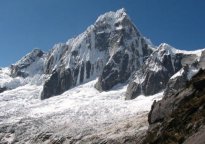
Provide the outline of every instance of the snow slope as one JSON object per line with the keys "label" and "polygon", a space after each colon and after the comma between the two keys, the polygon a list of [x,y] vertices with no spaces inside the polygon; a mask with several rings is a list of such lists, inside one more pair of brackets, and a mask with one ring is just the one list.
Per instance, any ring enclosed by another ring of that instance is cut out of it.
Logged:
{"label": "snow slope", "polygon": [[102,123],[108,121],[119,119],[124,116],[129,116],[134,115],[139,112],[149,111],[153,100],[161,97],[162,93],[149,97],[140,96],[134,100],[130,101],[125,101],[124,96],[126,89],[127,85],[119,85],[115,87],[115,88],[108,92],[98,92],[94,87],[96,80],[90,82],[76,87],[66,92],[61,95],[42,101],[39,98],[39,94],[42,90],[42,86],[31,85],[27,85],[17,88],[13,90],[6,91],[0,94],[0,106],[1,116],[0,123],[11,123],[21,119],[21,118],[28,117],[36,118],[40,117],[44,117],[47,115],[51,115],[63,113],[67,112],[66,113],[67,116],[63,116],[66,120],[62,122],[65,122],[70,119],[74,121],[79,120],[85,120],[89,123],[93,123],[94,121]]}
{"label": "snow slope", "polygon": [[[30,119],[31,121],[25,133],[31,133],[30,129],[32,126],[32,131],[39,131],[39,128],[34,129],[32,125],[34,125],[33,121],[37,120],[38,121],[42,120],[44,123],[41,128],[45,131],[52,129],[59,131],[64,127],[68,127],[66,131],[74,133],[80,133],[85,130],[92,129],[98,130],[104,128],[104,127],[122,120],[130,119],[128,118],[145,113],[148,113],[151,107],[151,105],[155,99],[161,99],[162,93],[152,96],[148,97],[140,96],[134,100],[130,101],[125,101],[124,97],[127,85],[118,85],[109,92],[99,92],[93,87],[97,79],[69,90],[61,95],[50,98],[43,101],[39,100],[39,95],[42,89],[42,86],[32,85],[27,85],[19,87],[15,89],[6,91],[0,94],[0,126],[10,125],[14,125],[17,123],[27,121],[24,119]],[[67,133],[64,130],[63,133]],[[18,129],[18,124],[16,126]]]}

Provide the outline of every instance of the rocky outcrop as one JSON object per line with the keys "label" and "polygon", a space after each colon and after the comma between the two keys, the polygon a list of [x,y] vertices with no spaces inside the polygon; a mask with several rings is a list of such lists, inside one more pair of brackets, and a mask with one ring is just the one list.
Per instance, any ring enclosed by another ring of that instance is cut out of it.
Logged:
{"label": "rocky outcrop", "polygon": [[183,87],[185,87],[188,80],[187,76],[189,71],[189,67],[188,65],[182,68],[182,69],[169,79],[168,83],[167,84],[165,89],[164,94],[166,97],[172,96],[172,95],[177,93],[183,89],[185,88]]}
{"label": "rocky outcrop", "polygon": [[192,143],[194,144],[199,142],[203,142],[204,138],[202,137],[203,133],[203,127],[205,124],[205,116],[204,118],[205,111],[204,107],[205,99],[205,86],[204,88],[205,82],[205,70],[200,70],[197,75],[192,78],[191,81],[187,82],[185,87],[179,91],[168,96],[165,95],[161,101],[153,103],[152,108],[149,114],[148,120],[150,125],[147,134],[146,138],[144,142],[146,144],[168,144],[172,143],[174,144],[183,143],[186,139],[186,143],[194,142]]}
{"label": "rocky outcrop", "polygon": [[54,95],[58,95],[65,91],[69,89],[73,86],[73,81],[71,71],[70,69],[59,69],[55,71],[53,71],[53,72],[49,79],[50,80],[45,81],[44,87],[42,92],[41,94],[41,98],[42,100],[50,97]]}
{"label": "rocky outcrop", "polygon": [[30,75],[32,75],[38,73],[39,73],[39,71],[43,72],[43,65],[41,68],[40,62],[41,64],[43,63],[41,58],[43,57],[44,53],[39,49],[34,49],[32,52],[23,57],[23,58],[13,65],[11,65],[11,76],[14,77],[24,77],[24,78]]}
{"label": "rocky outcrop", "polygon": [[166,44],[161,44],[158,49],[155,50],[151,55],[145,62],[141,69],[137,71],[128,86],[126,94],[126,98],[127,100],[135,98],[141,94],[148,96],[151,95],[155,94],[165,89],[168,82],[171,77],[182,68],[182,64],[181,62],[184,58],[184,63],[188,64],[189,63],[191,64],[195,62],[193,61],[190,62],[190,58],[192,60],[196,60],[197,56],[196,54],[182,53],[184,52],[179,51],[172,47]]}
{"label": "rocky outcrop", "polygon": [[7,90],[7,88],[5,87],[0,87],[0,93],[1,93]]}

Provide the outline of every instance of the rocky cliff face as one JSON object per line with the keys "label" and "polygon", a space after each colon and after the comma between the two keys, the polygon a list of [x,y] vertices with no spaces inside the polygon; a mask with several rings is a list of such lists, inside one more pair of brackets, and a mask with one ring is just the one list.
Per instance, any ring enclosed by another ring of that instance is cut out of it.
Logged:
{"label": "rocky cliff face", "polygon": [[205,121],[204,117],[205,111],[204,112],[205,94],[204,96],[205,90],[205,70],[201,70],[189,81],[187,81],[186,85],[177,92],[173,92],[172,94],[168,93],[168,95],[164,95],[164,97],[161,101],[153,103],[149,116],[148,120],[150,125],[144,143],[149,144],[160,144],[181,143],[189,143],[196,144],[205,142],[203,137],[204,133],[204,127]]}
{"label": "rocky cliff face", "polygon": [[152,48],[150,48],[145,38],[141,36],[141,35],[132,23],[130,19],[123,8],[115,12],[109,12],[105,14],[100,16],[96,21],[94,25],[90,26],[86,31],[77,37],[68,41],[66,44],[59,44],[54,47],[49,54],[46,63],[45,73],[50,74],[50,78],[45,82],[43,91],[41,95],[41,99],[49,98],[49,97],[60,94],[65,91],[77,85],[88,81],[94,78],[99,77],[99,79],[95,86],[99,91],[109,90],[115,85],[127,81],[131,74],[135,71],[141,67],[145,59],[149,56],[152,51]]}
{"label": "rocky cliff face", "polygon": [[172,47],[167,44],[161,44],[150,56],[145,62],[141,69],[137,71],[136,72],[128,86],[127,90],[126,99],[133,99],[142,94],[147,96],[155,94],[165,89],[167,83],[172,76],[181,69],[183,65],[190,65],[196,61],[198,57],[196,53],[191,53],[183,51],[178,50]]}

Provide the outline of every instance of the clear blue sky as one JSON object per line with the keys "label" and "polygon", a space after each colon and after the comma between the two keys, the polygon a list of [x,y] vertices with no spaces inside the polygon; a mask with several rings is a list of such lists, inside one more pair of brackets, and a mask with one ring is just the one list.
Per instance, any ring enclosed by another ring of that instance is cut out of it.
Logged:
{"label": "clear blue sky", "polygon": [[197,49],[205,47],[205,0],[0,0],[0,66],[7,66],[13,63],[29,52],[34,48],[39,48],[47,52],[56,43],[61,42],[65,42],[70,38],[76,36],[82,32],[90,25],[95,22],[96,19],[99,15],[112,10],[114,11],[123,7],[127,10],[127,12],[137,27],[143,35],[151,39],[156,46],[162,42],[168,43],[177,48],[189,50]]}

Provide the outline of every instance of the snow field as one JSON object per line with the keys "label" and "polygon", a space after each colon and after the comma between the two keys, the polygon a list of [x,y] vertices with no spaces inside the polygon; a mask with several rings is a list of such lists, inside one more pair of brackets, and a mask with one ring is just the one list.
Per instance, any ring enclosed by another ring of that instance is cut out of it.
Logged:
{"label": "snow field", "polygon": [[163,92],[156,95],[147,97],[141,96],[133,100],[127,101],[124,100],[124,97],[127,85],[119,85],[114,88],[108,92],[99,92],[93,87],[97,80],[92,81],[87,83],[76,87],[66,92],[59,96],[56,96],[42,101],[38,98],[42,89],[42,86],[31,85],[27,85],[19,87],[13,90],[10,90],[0,94],[0,124],[9,123],[13,123],[17,122],[22,119],[26,118],[39,119],[43,119],[48,125],[53,126],[68,125],[72,124],[73,128],[91,127],[100,128],[100,126],[111,124],[121,120],[141,114],[149,111],[154,100],[158,100],[161,99]]}

